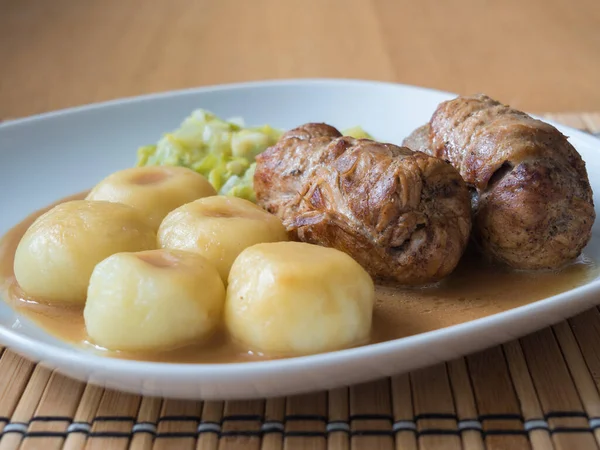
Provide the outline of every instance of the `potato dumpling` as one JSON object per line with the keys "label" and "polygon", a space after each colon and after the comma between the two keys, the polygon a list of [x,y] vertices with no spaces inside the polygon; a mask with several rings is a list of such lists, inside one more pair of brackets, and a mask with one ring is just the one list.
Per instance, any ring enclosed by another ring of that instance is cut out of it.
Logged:
{"label": "potato dumpling", "polygon": [[28,296],[50,303],[84,304],[89,280],[95,265],[107,257],[117,252],[156,249],[156,233],[145,217],[136,209],[126,205],[116,203],[76,200],[60,204],[39,217],[24,234],[16,250],[14,262],[14,271],[17,282]]}
{"label": "potato dumpling", "polygon": [[169,213],[159,228],[158,233],[159,247],[194,251],[205,257],[215,265],[225,283],[233,261],[244,249],[257,243],[283,241],[288,239],[287,232],[279,219],[251,202],[240,198],[224,196],[215,196],[201,199],[185,205]]}
{"label": "potato dumpling", "polygon": [[126,204],[138,208],[148,216],[153,226],[157,229],[164,218],[169,212],[182,205],[197,199],[209,196],[216,195],[216,191],[206,178],[192,170],[184,167],[156,166],[148,166],[125,169],[110,175],[93,188],[86,198],[88,200],[101,200]]}
{"label": "potato dumpling", "polygon": [[222,321],[222,314],[225,297],[225,288],[217,270],[203,257],[195,253],[173,250],[154,250],[142,252],[114,254],[97,265],[91,276],[84,313],[86,329],[94,343],[111,350],[139,351],[152,351],[175,348],[183,345],[200,341],[210,335]]}
{"label": "potato dumpling", "polygon": [[255,245],[243,251],[235,261],[230,271],[225,311],[225,323],[231,335],[255,350],[274,355],[301,355],[334,350],[365,342],[370,332],[375,293],[373,281],[366,271],[348,255],[338,250],[300,242],[281,242]]}

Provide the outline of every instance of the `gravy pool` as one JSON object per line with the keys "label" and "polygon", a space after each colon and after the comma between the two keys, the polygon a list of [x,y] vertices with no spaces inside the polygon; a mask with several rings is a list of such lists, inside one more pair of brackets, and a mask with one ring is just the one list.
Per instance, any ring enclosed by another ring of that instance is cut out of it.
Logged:
{"label": "gravy pool", "polygon": [[[387,341],[466,322],[528,304],[584,284],[598,275],[600,269],[593,261],[583,256],[561,270],[533,272],[514,271],[488,263],[472,251],[468,251],[452,274],[441,282],[429,287],[404,289],[395,287],[378,286],[370,341],[364,344]],[[50,306],[24,296],[15,280],[13,266],[15,250],[22,236],[34,220],[55,205],[65,201],[85,198],[86,192],[62,200],[33,214],[9,231],[0,242],[0,295],[18,312],[36,323],[52,335],[78,346],[113,357],[139,360],[184,363],[224,363],[273,359],[283,356],[261,354],[231,340],[224,331],[219,331],[206,343],[158,353],[137,353],[113,352],[98,348],[89,342],[84,324],[82,307]]]}

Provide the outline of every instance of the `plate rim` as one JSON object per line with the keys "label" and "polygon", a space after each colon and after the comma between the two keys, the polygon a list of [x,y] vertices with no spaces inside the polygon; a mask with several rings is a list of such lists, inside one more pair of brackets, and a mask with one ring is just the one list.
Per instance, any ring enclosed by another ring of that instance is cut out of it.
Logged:
{"label": "plate rim", "polygon": [[185,96],[199,93],[224,91],[275,86],[289,87],[298,84],[308,84],[314,86],[332,84],[340,85],[345,84],[349,85],[376,86],[392,88],[405,88],[448,96],[459,95],[454,93],[433,88],[380,80],[328,77],[309,77],[305,78],[277,78],[258,80],[205,85],[171,90],[153,92],[147,94],[126,96],[112,99],[67,107],[20,117],[0,119],[0,128],[7,126],[13,126],[48,118],[95,110],[121,104],[127,104],[150,101],[166,98]]}

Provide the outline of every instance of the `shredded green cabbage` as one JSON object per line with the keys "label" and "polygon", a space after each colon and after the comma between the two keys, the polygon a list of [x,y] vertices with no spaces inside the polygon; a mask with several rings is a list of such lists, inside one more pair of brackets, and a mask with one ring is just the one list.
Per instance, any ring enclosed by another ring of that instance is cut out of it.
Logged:
{"label": "shredded green cabbage", "polygon": [[[219,194],[239,197],[254,201],[256,200],[253,188],[253,180],[255,168],[255,159],[257,155],[276,143],[284,131],[267,125],[256,127],[245,127],[242,119],[224,120],[205,110],[197,109],[183,121],[178,129],[164,134],[157,144],[140,147],[137,152],[137,166],[162,165],[184,166],[194,170],[206,177]],[[342,134],[358,138],[373,138],[360,127],[352,127]]]}

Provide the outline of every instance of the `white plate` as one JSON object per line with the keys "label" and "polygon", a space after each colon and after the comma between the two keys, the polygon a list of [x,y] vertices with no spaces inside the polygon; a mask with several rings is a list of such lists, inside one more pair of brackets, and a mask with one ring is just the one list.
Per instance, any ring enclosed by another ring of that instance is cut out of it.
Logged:
{"label": "white plate", "polygon": [[[225,117],[242,116],[251,124],[268,123],[278,127],[290,128],[309,121],[325,121],[341,128],[359,124],[383,140],[398,143],[416,127],[427,121],[439,102],[451,98],[451,94],[395,84],[342,80],[294,80],[218,86],[128,99],[50,113],[0,124],[0,232],[4,233],[28,214],[60,198],[89,188],[108,173],[133,165],[137,146],[156,141],[162,132],[172,129],[195,108],[205,108]],[[398,340],[320,355],[264,362],[194,365],[155,363],[120,360],[97,356],[72,347],[48,335],[29,321],[15,314],[4,302],[0,302],[0,342],[17,352],[78,379],[136,393],[185,398],[224,399],[264,397],[331,388],[394,374],[452,358],[518,337],[581,311],[600,302],[600,278],[586,285],[553,297],[482,319]],[[566,127],[558,126],[571,140],[585,160],[594,191],[600,194],[600,141],[586,134]],[[600,260],[599,220],[594,227],[592,241],[585,251],[592,258]]]}

